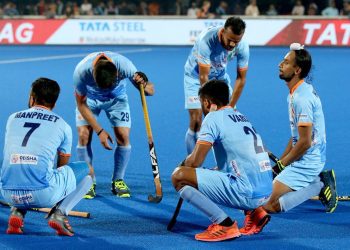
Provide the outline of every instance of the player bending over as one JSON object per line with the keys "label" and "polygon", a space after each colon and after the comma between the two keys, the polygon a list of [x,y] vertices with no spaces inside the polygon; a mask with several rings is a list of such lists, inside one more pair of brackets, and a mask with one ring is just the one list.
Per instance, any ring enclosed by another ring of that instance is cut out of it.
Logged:
{"label": "player bending over", "polygon": [[[197,39],[185,64],[184,84],[185,100],[185,108],[188,109],[190,119],[189,128],[186,133],[185,140],[188,155],[192,152],[195,146],[202,120],[202,113],[200,101],[198,95],[198,91],[201,86],[209,80],[215,79],[224,81],[229,87],[229,92],[231,96],[230,105],[234,107],[242,93],[246,80],[246,75],[248,67],[249,53],[249,45],[243,38],[246,26],[244,21],[237,17],[229,17],[226,21],[223,27],[211,27],[201,33]],[[237,57],[237,73],[233,93],[231,87],[231,80],[227,70],[227,63]]]}
{"label": "player bending over", "polygon": [[[220,80],[213,80],[200,87],[199,94],[201,105],[205,118],[199,132],[199,136],[193,152],[174,171],[172,175],[173,185],[181,197],[207,215],[213,224],[208,227],[206,231],[195,235],[196,240],[207,241],[220,241],[239,237],[242,233],[246,235],[260,232],[271,218],[261,207],[267,200],[272,190],[272,173],[268,155],[264,150],[262,141],[259,135],[245,116],[236,110],[229,106],[229,88],[225,82]],[[233,220],[221,209],[215,203],[247,211],[246,224],[250,224],[239,231],[237,222]],[[213,147],[219,170],[214,170],[198,168],[203,162],[208,152]],[[210,112],[213,108],[218,110]]]}
{"label": "player bending over", "polygon": [[[70,158],[72,142],[72,131],[70,127],[62,118],[52,111],[60,92],[60,88],[56,81],[45,78],[40,78],[33,82],[30,93],[28,109],[14,113],[8,119],[6,127],[4,154],[0,180],[1,192],[4,198],[12,207],[7,230],[7,234],[23,234],[24,218],[28,209],[55,206],[48,215],[48,224],[60,235],[72,236],[74,232],[66,217],[71,209],[79,202],[92,185],[92,179],[89,174],[89,166],[84,162],[68,163]],[[54,162],[57,155],[57,163]]]}
{"label": "player bending over", "polygon": [[299,44],[295,43],[290,46],[290,50],[279,65],[279,77],[286,82],[289,92],[288,98],[289,118],[292,135],[283,154],[273,169],[278,176],[274,179],[273,191],[268,203],[263,206],[269,212],[285,212],[299,205],[313,196],[318,195],[325,206],[327,212],[333,212],[337,205],[337,200],[335,175],[333,170],[325,171],[321,172],[324,167],[326,159],[326,145],[325,122],[320,99],[312,85],[304,80],[308,75],[312,65],[312,59],[310,53]]}
{"label": "player bending over", "polygon": [[86,57],[76,66],[73,78],[75,86],[76,100],[77,107],[76,112],[76,124],[79,136],[77,150],[78,160],[85,161],[89,164],[94,179],[94,183],[85,198],[91,199],[95,197],[96,182],[92,164],[93,155],[91,145],[93,130],[99,138],[102,145],[105,149],[113,150],[108,141],[113,143],[113,139],[106,130],[105,131],[97,121],[97,118],[102,110],[105,112],[113,128],[116,139],[117,145],[114,152],[114,164],[112,177],[111,190],[114,195],[125,198],[130,197],[131,192],[124,180],[125,172],[130,158],[131,148],[129,137],[131,122],[131,118],[127,93],[126,92],[126,83],[131,82],[137,89],[140,83],[144,85],[146,95],[153,95],[154,91],[153,84],[149,82],[147,76],[141,72],[137,72],[136,68],[130,60],[119,54],[106,51],[108,52],[98,52],[92,53]]}

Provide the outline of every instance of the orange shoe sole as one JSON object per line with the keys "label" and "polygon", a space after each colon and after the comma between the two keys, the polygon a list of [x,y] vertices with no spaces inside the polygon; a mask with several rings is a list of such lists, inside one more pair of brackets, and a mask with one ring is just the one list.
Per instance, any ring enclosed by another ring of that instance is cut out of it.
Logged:
{"label": "orange shoe sole", "polygon": [[197,234],[195,237],[196,240],[201,241],[214,242],[228,240],[233,240],[241,236],[241,234],[239,231],[237,232],[236,233],[232,235],[228,235],[224,237],[216,238],[201,238],[197,237]]}
{"label": "orange shoe sole", "polygon": [[9,226],[6,232],[8,234],[23,234],[23,232],[21,228],[23,227],[23,222],[22,218],[15,216],[10,216],[9,220],[8,225]]}
{"label": "orange shoe sole", "polygon": [[65,229],[60,225],[62,224],[60,224],[55,221],[49,221],[48,224],[49,226],[55,230],[56,230],[56,234],[58,235],[65,236],[73,236],[74,234]]}

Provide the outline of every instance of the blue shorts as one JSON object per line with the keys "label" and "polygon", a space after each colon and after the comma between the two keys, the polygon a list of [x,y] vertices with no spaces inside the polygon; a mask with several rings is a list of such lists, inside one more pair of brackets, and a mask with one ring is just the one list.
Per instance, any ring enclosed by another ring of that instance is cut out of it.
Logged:
{"label": "blue shorts", "polygon": [[76,162],[66,165],[54,170],[52,177],[49,182],[49,187],[39,190],[1,190],[4,200],[10,204],[16,207],[25,209],[28,208],[32,208],[51,207],[64,198],[73,191],[75,190],[76,184],[80,182],[84,177],[88,175],[89,171],[88,165],[84,162]]}
{"label": "blue shorts", "polygon": [[294,162],[283,170],[274,180],[276,180],[282,183],[291,188],[291,189],[296,191],[305,187],[309,185],[313,182],[318,178],[318,176],[323,169],[325,164],[312,164],[314,165],[308,164],[303,164],[299,162]]}
{"label": "blue shorts", "polygon": [[[131,121],[130,110],[127,96],[121,98],[114,98],[107,101],[94,100],[87,98],[87,104],[90,109],[95,117],[96,119],[102,110],[104,110],[108,119],[113,127],[124,127],[131,128]],[[76,126],[78,127],[88,125],[88,122],[84,119],[76,107]]]}
{"label": "blue shorts", "polygon": [[[185,109],[201,109],[201,106],[199,98],[198,93],[200,86],[199,78],[194,78],[194,77],[187,74],[185,74],[184,79],[184,84],[185,104]],[[231,96],[232,91],[232,87],[230,85],[230,79],[227,73],[222,78],[218,79],[224,81],[228,84],[230,96]]]}
{"label": "blue shorts", "polygon": [[238,183],[230,174],[208,169],[198,168],[196,170],[198,190],[207,197],[216,203],[231,207],[238,209],[250,210],[258,207],[266,203],[269,197],[269,196],[262,197],[256,198],[250,198],[242,193],[251,193],[253,190],[244,190]]}

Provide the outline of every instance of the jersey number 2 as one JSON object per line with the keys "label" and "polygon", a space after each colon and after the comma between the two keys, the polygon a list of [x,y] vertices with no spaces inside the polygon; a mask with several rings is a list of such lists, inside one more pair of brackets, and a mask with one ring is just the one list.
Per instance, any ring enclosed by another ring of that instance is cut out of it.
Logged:
{"label": "jersey number 2", "polygon": [[25,136],[22,142],[22,147],[26,147],[27,143],[29,139],[29,138],[34,131],[35,130],[40,126],[40,123],[34,123],[26,122],[24,125],[25,128],[30,128],[30,129]]}
{"label": "jersey number 2", "polygon": [[248,135],[248,134],[252,134],[254,139],[254,144],[255,152],[258,154],[264,152],[264,148],[262,146],[258,146],[257,141],[256,131],[255,130],[250,128],[251,127],[244,126],[243,128],[245,133]]}

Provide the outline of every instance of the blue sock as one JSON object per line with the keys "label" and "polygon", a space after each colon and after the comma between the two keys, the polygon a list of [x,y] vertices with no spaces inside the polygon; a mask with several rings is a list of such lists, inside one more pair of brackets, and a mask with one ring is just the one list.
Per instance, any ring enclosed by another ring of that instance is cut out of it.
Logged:
{"label": "blue sock", "polygon": [[193,187],[187,185],[178,191],[178,192],[182,198],[194,206],[205,214],[214,223],[219,224],[223,221],[229,216],[212,201],[204,195],[199,191]]}
{"label": "blue sock", "polygon": [[[77,151],[77,155],[78,161],[84,161],[91,165],[92,165],[93,155],[91,144],[91,142],[86,145],[88,146],[84,146],[78,145],[76,149]],[[96,183],[96,179],[95,175],[91,178],[93,178],[93,182]]]}
{"label": "blue sock", "polygon": [[131,152],[131,145],[127,145],[129,146],[119,146],[115,149],[114,156],[114,169],[112,179],[112,181],[119,179],[124,179],[125,171],[129,161]]}
{"label": "blue sock", "polygon": [[185,136],[185,142],[188,155],[191,154],[195,146],[197,139],[197,133],[195,132],[190,129],[188,129]]}
{"label": "blue sock", "polygon": [[306,187],[296,191],[289,192],[285,194],[279,198],[280,208],[281,206],[281,212],[286,212],[299,205],[314,196],[318,195],[320,191],[324,184],[320,181],[319,176],[318,179],[315,181],[311,183]]}
{"label": "blue sock", "polygon": [[91,143],[86,146],[84,146],[78,145],[76,149],[77,151],[77,157],[79,161],[84,161],[90,164],[92,164],[93,155],[92,152]]}
{"label": "blue sock", "polygon": [[83,197],[89,190],[93,183],[92,179],[90,175],[88,175],[77,185],[76,189],[64,198],[62,202],[57,208],[61,210],[63,214],[68,215],[68,214],[72,209]]}

